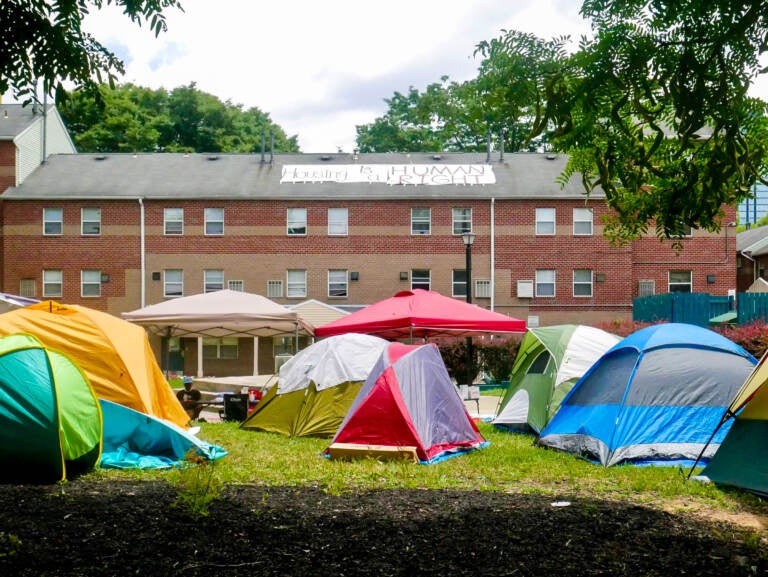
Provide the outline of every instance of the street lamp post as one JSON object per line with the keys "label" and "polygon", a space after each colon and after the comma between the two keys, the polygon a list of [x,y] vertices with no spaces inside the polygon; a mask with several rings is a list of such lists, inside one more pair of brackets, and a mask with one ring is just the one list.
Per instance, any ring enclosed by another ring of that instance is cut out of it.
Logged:
{"label": "street lamp post", "polygon": [[[466,265],[465,269],[466,287],[466,302],[471,304],[472,300],[472,274],[471,255],[472,247],[475,237],[474,233],[467,231],[462,234],[462,239],[465,246],[465,253]],[[467,360],[467,370],[466,377],[468,386],[472,385],[473,376],[474,359],[472,343],[472,339],[470,335],[466,338]]]}

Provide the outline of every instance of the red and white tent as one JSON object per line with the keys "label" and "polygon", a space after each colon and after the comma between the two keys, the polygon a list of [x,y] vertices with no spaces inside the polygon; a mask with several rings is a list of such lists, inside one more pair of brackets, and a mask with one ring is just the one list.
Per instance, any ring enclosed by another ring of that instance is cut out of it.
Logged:
{"label": "red and white tent", "polygon": [[315,329],[315,337],[324,337],[347,333],[373,334],[386,339],[423,338],[442,336],[468,336],[474,333],[523,333],[527,330],[525,321],[511,317],[432,291],[416,289],[399,292],[392,297],[376,303]]}
{"label": "red and white tent", "polygon": [[357,446],[362,449],[359,454],[364,455],[367,447],[413,448],[420,463],[432,463],[460,453],[479,448],[487,444],[466,409],[451,381],[438,349],[435,344],[411,345],[393,342],[382,353],[352,404],[326,453],[330,454],[334,446]]}

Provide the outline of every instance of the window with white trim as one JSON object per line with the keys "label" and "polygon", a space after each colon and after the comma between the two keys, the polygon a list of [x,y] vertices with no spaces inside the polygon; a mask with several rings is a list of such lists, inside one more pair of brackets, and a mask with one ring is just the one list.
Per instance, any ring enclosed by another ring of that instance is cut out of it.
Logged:
{"label": "window with white trim", "polygon": [[224,234],[224,208],[204,208],[204,234],[206,235],[219,236]]}
{"label": "window with white trim", "polygon": [[164,208],[164,235],[183,235],[184,215],[184,208]]}
{"label": "window with white trim", "polygon": [[411,235],[427,235],[431,234],[431,208],[411,208]]}
{"label": "window with white trim", "polygon": [[267,283],[267,298],[283,298],[283,280],[268,280]]}
{"label": "window with white trim", "polygon": [[466,297],[467,293],[467,280],[466,269],[454,269],[452,272],[452,296],[457,297]]}
{"label": "window with white trim", "polygon": [[328,208],[328,236],[344,236],[348,235],[348,208]]}
{"label": "window with white trim", "polygon": [[222,290],[224,287],[224,271],[221,269],[208,269],[204,271],[204,293],[207,293]]}
{"label": "window with white trim", "polygon": [[227,288],[232,291],[243,292],[245,291],[244,286],[244,280],[227,280]]}
{"label": "window with white trim", "polygon": [[452,208],[452,231],[454,235],[460,235],[465,233],[472,232],[472,208]]}
{"label": "window with white trim", "polygon": [[573,236],[588,236],[593,235],[593,208],[573,208]]}
{"label": "window with white trim", "polygon": [[651,296],[655,294],[655,281],[646,279],[644,280],[639,280],[638,285],[638,296],[641,297],[647,296]]}
{"label": "window with white trim", "polygon": [[43,270],[42,276],[43,280],[43,297],[62,297],[63,289],[63,274],[62,270]]}
{"label": "window with white trim", "polygon": [[164,297],[176,297],[183,296],[183,270],[179,269],[166,269],[164,272],[164,279],[163,283],[164,289]]}
{"label": "window with white trim", "polygon": [[101,296],[101,270],[81,270],[81,297],[97,297]]}
{"label": "window with white trim", "polygon": [[306,270],[303,269],[287,270],[286,298],[305,298],[307,294],[307,279]]}
{"label": "window with white trim", "polygon": [[81,235],[101,235],[101,208],[81,208]]}
{"label": "window with white trim", "polygon": [[411,289],[419,289],[430,290],[431,280],[430,269],[411,269]]}
{"label": "window with white trim", "polygon": [[346,270],[337,269],[337,270],[328,270],[328,297],[348,297],[348,271]]}
{"label": "window with white trim", "polygon": [[535,226],[535,235],[555,235],[555,208],[535,208],[535,214],[536,221]]}
{"label": "window with white trim", "polygon": [[675,292],[692,293],[692,271],[679,271],[669,271],[668,276],[669,280],[668,287],[668,292],[672,293]]}
{"label": "window with white trim", "polygon": [[36,279],[21,279],[19,289],[19,296],[36,298]]}
{"label": "window with white trim", "polygon": [[210,359],[235,360],[239,358],[239,339],[236,337],[213,338],[203,337],[203,359]]}
{"label": "window with white trim", "polygon": [[586,269],[575,269],[573,272],[573,297],[593,297],[593,271]]}
{"label": "window with white trim", "polygon": [[536,270],[535,277],[535,293],[537,297],[555,297],[555,278],[556,280],[555,270],[543,270]]}
{"label": "window with white trim", "polygon": [[43,235],[50,236],[63,234],[63,208],[43,208]]}
{"label": "window with white trim", "polygon": [[307,208],[287,208],[287,235],[292,236],[306,236],[307,232]]}

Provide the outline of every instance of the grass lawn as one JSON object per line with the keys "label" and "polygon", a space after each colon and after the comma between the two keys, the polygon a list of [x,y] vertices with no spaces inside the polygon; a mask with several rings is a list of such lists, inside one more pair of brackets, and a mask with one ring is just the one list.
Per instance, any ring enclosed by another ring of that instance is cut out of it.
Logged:
{"label": "grass lawn", "polygon": [[[672,467],[646,467],[624,466],[604,468],[572,455],[534,446],[530,436],[503,432],[487,423],[478,423],[481,432],[490,445],[481,449],[431,465],[396,462],[381,462],[370,459],[351,461],[331,461],[321,455],[329,443],[328,439],[290,437],[269,433],[241,430],[237,422],[201,423],[199,438],[225,448],[230,454],[214,463],[216,477],[224,484],[251,484],[267,486],[298,486],[318,488],[331,494],[374,489],[450,489],[543,495],[554,500],[581,497],[623,501],[649,506],[673,512],[679,509],[698,512],[707,517],[726,519],[739,517],[768,520],[768,501],[753,494],[686,479],[689,470]],[[96,471],[90,475],[107,479],[122,478],[170,479],[174,472],[162,471],[112,471]]]}

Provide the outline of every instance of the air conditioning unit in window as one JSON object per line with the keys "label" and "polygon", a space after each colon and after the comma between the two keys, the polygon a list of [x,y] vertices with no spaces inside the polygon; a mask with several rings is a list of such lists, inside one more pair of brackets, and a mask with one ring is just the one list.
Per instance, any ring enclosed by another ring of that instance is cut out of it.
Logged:
{"label": "air conditioning unit in window", "polygon": [[517,298],[533,298],[534,292],[533,280],[517,280]]}
{"label": "air conditioning unit in window", "polygon": [[275,355],[274,359],[275,363],[275,375],[279,372],[280,367],[284,364],[290,359],[291,359],[293,355],[288,355],[282,354],[284,355]]}

